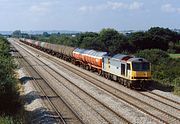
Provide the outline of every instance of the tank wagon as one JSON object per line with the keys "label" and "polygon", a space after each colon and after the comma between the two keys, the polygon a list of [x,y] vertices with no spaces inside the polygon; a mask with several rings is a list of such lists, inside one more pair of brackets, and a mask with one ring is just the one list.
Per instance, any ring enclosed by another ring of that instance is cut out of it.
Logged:
{"label": "tank wagon", "polygon": [[94,70],[98,72],[98,74],[101,74],[102,70],[102,60],[103,56],[107,54],[107,52],[103,52],[92,50],[88,50],[77,48],[73,51],[73,56],[75,59],[76,65],[79,65],[88,70]]}
{"label": "tank wagon", "polygon": [[61,45],[53,44],[45,42],[36,41],[28,39],[25,39],[21,38],[20,41],[26,44],[34,47],[42,51],[46,52],[50,54],[58,57],[67,61],[71,62],[76,65],[80,66],[87,70],[90,70],[97,71],[99,75],[100,75],[108,79],[110,79],[118,82],[128,87],[135,88],[141,88],[145,86],[151,81],[151,65],[146,59],[142,58],[138,58],[134,56],[126,55],[122,54],[110,55],[109,56],[107,52],[102,52],[93,50],[89,50],[85,49],[77,48]]}

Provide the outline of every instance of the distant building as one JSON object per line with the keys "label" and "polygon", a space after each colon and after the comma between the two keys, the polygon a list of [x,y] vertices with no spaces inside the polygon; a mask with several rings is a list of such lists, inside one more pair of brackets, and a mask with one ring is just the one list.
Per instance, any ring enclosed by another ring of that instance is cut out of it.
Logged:
{"label": "distant building", "polygon": [[76,37],[76,35],[72,35],[72,37]]}

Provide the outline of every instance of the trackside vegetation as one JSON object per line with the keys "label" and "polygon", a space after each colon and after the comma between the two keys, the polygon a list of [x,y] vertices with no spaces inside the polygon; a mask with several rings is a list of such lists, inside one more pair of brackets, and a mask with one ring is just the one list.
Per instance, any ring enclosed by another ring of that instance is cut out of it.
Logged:
{"label": "trackside vegetation", "polygon": [[174,88],[174,93],[178,95],[180,95],[180,59],[175,59],[170,57],[168,53],[159,49],[145,49],[147,50],[143,50],[136,53],[136,56],[142,57],[148,59],[152,64],[152,78],[155,82],[156,86],[160,83],[168,87],[169,86],[173,86]]}
{"label": "trackside vegetation", "polygon": [[13,124],[20,123],[22,122],[18,119],[17,114],[19,111],[21,107],[21,103],[19,97],[18,89],[17,84],[18,81],[17,81],[15,72],[16,66],[14,63],[13,59],[10,54],[10,46],[6,39],[0,37],[0,123],[3,124]]}

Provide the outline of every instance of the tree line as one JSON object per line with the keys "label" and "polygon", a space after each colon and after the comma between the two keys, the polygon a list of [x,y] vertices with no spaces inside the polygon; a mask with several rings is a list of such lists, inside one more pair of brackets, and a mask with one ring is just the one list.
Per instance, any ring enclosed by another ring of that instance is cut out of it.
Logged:
{"label": "tree line", "polygon": [[21,34],[20,31],[16,31],[11,35],[16,37],[18,37],[17,36],[34,39],[34,40],[38,40],[52,43],[65,45],[70,46],[83,48],[88,49],[92,49],[102,51],[106,51],[114,54],[123,52],[134,53],[140,50],[148,49],[152,49],[154,48],[159,49],[170,52],[171,53],[179,53],[180,51],[180,34],[167,28],[153,27],[146,31],[141,31],[132,33],[124,34],[120,33],[117,31],[113,29],[108,28],[106,29],[102,29],[99,33],[93,32],[87,32],[75,34],[75,36],[72,34],[61,34],[59,33],[55,34],[51,34],[51,35],[46,32],[45,32],[41,35],[35,35]]}

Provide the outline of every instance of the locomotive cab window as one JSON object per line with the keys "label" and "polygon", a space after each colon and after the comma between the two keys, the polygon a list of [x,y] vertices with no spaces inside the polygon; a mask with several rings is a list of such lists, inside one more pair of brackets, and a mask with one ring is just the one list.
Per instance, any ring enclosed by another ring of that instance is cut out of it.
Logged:
{"label": "locomotive cab window", "polygon": [[150,63],[146,62],[133,62],[132,65],[133,71],[149,71],[150,69]]}
{"label": "locomotive cab window", "polygon": [[127,64],[127,70],[130,70],[130,64]]}

